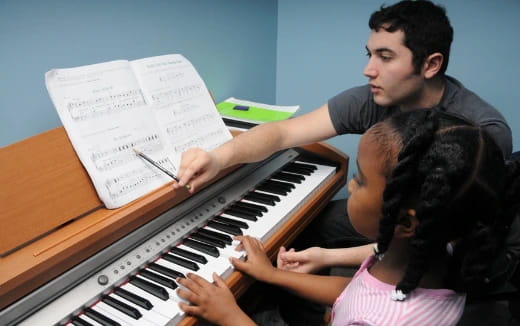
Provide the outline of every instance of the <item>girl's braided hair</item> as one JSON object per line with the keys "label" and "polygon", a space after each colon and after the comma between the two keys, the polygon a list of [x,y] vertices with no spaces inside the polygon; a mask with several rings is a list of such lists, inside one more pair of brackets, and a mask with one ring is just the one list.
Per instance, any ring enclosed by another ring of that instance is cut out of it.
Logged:
{"label": "girl's braided hair", "polygon": [[382,215],[377,247],[381,254],[387,250],[403,208],[414,208],[419,223],[410,242],[409,262],[403,278],[397,285],[397,290],[408,293],[417,287],[423,275],[429,269],[432,258],[446,254],[446,245],[450,242],[456,243],[448,265],[447,286],[459,291],[470,292],[484,287],[486,273],[493,258],[502,247],[512,221],[518,210],[520,181],[518,163],[506,163],[499,148],[485,131],[459,117],[436,110],[419,110],[395,115],[379,125],[391,132],[375,132],[376,142],[388,142],[390,138],[398,143],[398,154],[387,152],[384,170],[388,172],[386,185],[383,195]]}

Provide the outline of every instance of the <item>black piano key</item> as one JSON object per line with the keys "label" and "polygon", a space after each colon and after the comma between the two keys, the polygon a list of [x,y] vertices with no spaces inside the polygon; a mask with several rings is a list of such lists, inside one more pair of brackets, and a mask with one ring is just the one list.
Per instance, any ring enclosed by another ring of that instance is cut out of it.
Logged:
{"label": "black piano key", "polygon": [[130,278],[129,282],[134,285],[147,292],[165,301],[169,299],[169,295],[167,291],[162,287],[150,282],[140,278],[134,276]]}
{"label": "black piano key", "polygon": [[189,239],[197,240],[198,241],[206,244],[212,246],[220,248],[225,248],[226,246],[225,242],[221,240],[208,237],[200,233],[194,233],[189,236]]}
{"label": "black piano key", "polygon": [[207,254],[214,257],[218,257],[221,255],[220,254],[217,248],[213,246],[193,240],[189,239],[185,239],[182,243],[189,247]]}
{"label": "black piano key", "polygon": [[104,315],[90,308],[86,308],[84,311],[85,315],[86,315],[97,322],[103,325],[104,326],[120,326],[120,323],[119,323]]}
{"label": "black piano key", "polygon": [[205,236],[210,238],[217,239],[224,242],[225,244],[230,245],[231,245],[233,240],[229,235],[218,232],[213,231],[202,228],[197,231],[197,233],[199,233]]}
{"label": "black piano key", "polygon": [[165,254],[161,257],[168,261],[180,266],[184,267],[193,271],[198,271],[199,267],[195,262],[182,258],[169,254]]}
{"label": "black piano key", "polygon": [[145,278],[160,284],[161,285],[168,287],[172,289],[176,289],[178,287],[176,283],[171,279],[147,270],[144,269],[139,272],[139,276],[140,275]]}
{"label": "black piano key", "polygon": [[303,175],[299,174],[283,172],[277,172],[271,176],[271,178],[276,179],[282,180],[299,184],[304,180],[305,180],[305,177]]}
{"label": "black piano key", "polygon": [[263,182],[256,187],[258,190],[267,192],[272,193],[279,195],[286,196],[288,192],[287,190],[276,186],[271,184],[267,182]]}
{"label": "black piano key", "polygon": [[275,203],[280,201],[279,197],[274,195],[262,193],[254,191],[253,191],[244,196],[244,199],[272,206],[275,206]]}
{"label": "black piano key", "polygon": [[252,208],[250,207],[245,207],[241,206],[239,202],[235,202],[234,204],[229,207],[230,208],[234,210],[242,212],[247,214],[251,214],[254,216],[260,217],[264,215],[263,214],[261,210]]}
{"label": "black piano key", "polygon": [[149,300],[126,290],[121,288],[115,288],[113,293],[147,310],[151,310],[153,306]]}
{"label": "black piano key", "polygon": [[[239,227],[234,225],[217,222],[217,216],[214,220],[210,221],[209,221],[207,225],[215,229],[235,236],[238,235],[243,235],[242,231]],[[223,217],[219,217],[220,220]]]}
{"label": "black piano key", "polygon": [[291,183],[282,181],[275,180],[269,179],[264,182],[266,182],[273,186],[279,187],[288,191],[289,192],[296,187],[295,186],[295,185]]}
{"label": "black piano key", "polygon": [[129,316],[132,318],[137,320],[142,317],[142,314],[135,308],[127,304],[112,297],[108,296],[104,296],[101,300],[108,305]]}
{"label": "black piano key", "polygon": [[194,253],[193,252],[176,247],[173,247],[170,251],[173,253],[177,255],[191,260],[202,264],[206,264],[207,262],[207,258],[202,255]]}
{"label": "black piano key", "polygon": [[293,162],[283,167],[282,171],[297,173],[309,176],[310,175],[316,170],[316,167],[310,164],[296,163]]}
{"label": "black piano key", "polygon": [[293,162],[290,164],[298,168],[304,169],[310,171],[315,171],[317,170],[317,166],[313,164],[297,162]]}
{"label": "black piano key", "polygon": [[[238,220],[233,219],[221,216],[217,216],[213,218],[213,221],[223,224],[234,226],[235,226],[241,229],[248,229],[249,227],[249,225],[245,222]],[[210,226],[211,226],[209,223],[207,224]],[[229,233],[231,232],[227,232],[225,233]],[[213,227],[213,228],[217,229],[214,227]]]}
{"label": "black piano key", "polygon": [[223,213],[251,221],[257,221],[257,217],[254,215],[250,213],[244,212],[236,209],[230,208],[228,208],[224,210]]}
{"label": "black piano key", "polygon": [[71,321],[72,324],[76,326],[95,326],[90,323],[79,317],[74,317]]}
{"label": "black piano key", "polygon": [[182,273],[156,263],[150,263],[147,267],[157,272],[172,278],[173,279],[175,279],[179,277],[185,278],[185,275]]}
{"label": "black piano key", "polygon": [[239,201],[239,202],[234,203],[234,205],[247,209],[249,209],[262,212],[267,212],[268,210],[266,206],[256,204],[243,202]]}

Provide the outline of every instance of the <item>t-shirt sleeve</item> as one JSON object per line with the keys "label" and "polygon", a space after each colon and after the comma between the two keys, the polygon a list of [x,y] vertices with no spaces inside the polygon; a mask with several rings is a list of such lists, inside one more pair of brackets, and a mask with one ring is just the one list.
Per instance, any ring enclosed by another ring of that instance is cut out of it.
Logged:
{"label": "t-shirt sleeve", "polygon": [[390,114],[393,110],[389,108],[379,106],[374,102],[368,85],[347,89],[328,100],[328,107],[330,116],[333,126],[338,134],[344,134],[348,133],[359,134],[363,133],[374,124],[382,120]]}

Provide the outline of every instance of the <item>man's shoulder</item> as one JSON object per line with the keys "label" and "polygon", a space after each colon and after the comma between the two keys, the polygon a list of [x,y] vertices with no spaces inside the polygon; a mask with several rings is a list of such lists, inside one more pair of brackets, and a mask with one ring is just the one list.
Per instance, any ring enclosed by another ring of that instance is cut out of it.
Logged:
{"label": "man's shoulder", "polygon": [[488,116],[495,118],[500,118],[500,120],[504,120],[502,116],[497,109],[474,92],[465,87],[460,81],[450,76],[446,76],[446,84],[445,95],[441,102],[441,106],[445,108],[448,111],[456,112],[463,115],[468,114],[476,115],[481,117]]}

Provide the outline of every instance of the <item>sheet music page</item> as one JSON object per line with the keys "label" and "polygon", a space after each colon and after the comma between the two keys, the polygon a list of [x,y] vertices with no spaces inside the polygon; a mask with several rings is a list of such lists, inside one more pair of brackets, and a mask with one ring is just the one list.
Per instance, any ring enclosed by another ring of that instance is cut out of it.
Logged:
{"label": "sheet music page", "polygon": [[[167,154],[175,166],[179,166],[182,152],[189,148],[197,147],[209,150],[214,148],[228,140],[232,137],[220,116],[204,82],[193,66],[186,58],[179,54],[172,54],[135,60],[131,62],[137,77],[140,82],[146,101],[152,105],[152,109],[158,123],[160,131],[171,147]],[[151,154],[152,158],[157,158],[156,154]]]}
{"label": "sheet music page", "polygon": [[[171,143],[172,136],[167,137],[168,129],[174,126],[166,122],[178,119],[188,122],[196,119],[197,115],[169,108],[156,109],[150,90],[146,89],[146,97],[129,61],[120,60],[73,68],[51,70],[45,74],[47,89],[76,152],[91,178],[100,198],[107,208],[117,208],[171,181],[169,177],[136,155],[133,150],[135,148],[147,154],[168,170],[176,172],[174,160],[178,161],[183,149],[201,144],[210,147],[205,141],[188,139],[192,136],[187,135],[183,143]],[[140,79],[153,81],[153,72]],[[161,80],[159,73],[154,69],[156,79]],[[167,117],[168,114],[182,115],[175,118]],[[224,142],[232,136],[221,138]],[[206,88],[202,82],[199,87]],[[183,132],[188,127],[184,125]],[[161,118],[165,120],[158,123]],[[193,67],[193,72],[198,75]],[[151,89],[157,88],[152,85]]]}

